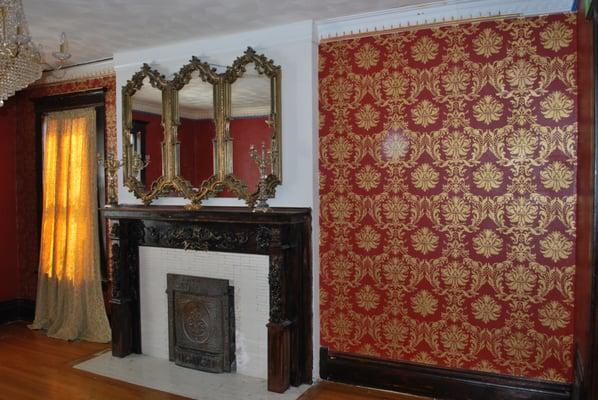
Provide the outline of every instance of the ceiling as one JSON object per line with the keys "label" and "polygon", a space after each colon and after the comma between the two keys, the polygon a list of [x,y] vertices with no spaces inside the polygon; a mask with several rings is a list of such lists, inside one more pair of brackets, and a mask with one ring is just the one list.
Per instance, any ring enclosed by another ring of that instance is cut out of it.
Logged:
{"label": "ceiling", "polygon": [[[271,80],[264,75],[258,74],[257,70],[250,64],[244,74],[231,85],[231,117],[238,117],[263,116],[271,114]],[[201,80],[197,73],[193,73],[189,82],[178,92],[180,117],[194,119],[210,119],[214,117],[213,96],[213,89],[212,85]],[[132,109],[161,115],[162,92],[158,89],[152,87],[146,77],[141,88],[135,92],[132,98]]]}
{"label": "ceiling", "polygon": [[[73,64],[77,64],[109,58],[116,52],[165,44],[195,38],[201,38],[251,30],[309,19],[318,20],[431,2],[431,0],[51,0],[22,0],[34,42],[42,44],[44,53],[48,54],[57,50],[59,34],[64,30],[67,34]],[[464,0],[446,0],[441,3],[455,3]]]}

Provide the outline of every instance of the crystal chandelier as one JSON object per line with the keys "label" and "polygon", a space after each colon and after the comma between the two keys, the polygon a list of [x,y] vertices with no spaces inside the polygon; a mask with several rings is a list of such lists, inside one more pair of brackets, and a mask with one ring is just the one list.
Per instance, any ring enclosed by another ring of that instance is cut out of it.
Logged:
{"label": "crystal chandelier", "polygon": [[28,25],[25,17],[21,0],[0,0],[0,106],[2,106],[5,100],[19,90],[23,89],[40,78],[42,74],[42,58],[38,48],[33,44],[29,35]]}

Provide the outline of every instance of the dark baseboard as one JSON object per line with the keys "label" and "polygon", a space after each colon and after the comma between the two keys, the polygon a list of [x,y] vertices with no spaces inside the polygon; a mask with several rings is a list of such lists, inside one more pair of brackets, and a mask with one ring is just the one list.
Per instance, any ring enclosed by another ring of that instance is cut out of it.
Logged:
{"label": "dark baseboard", "polygon": [[0,324],[8,322],[19,321],[33,321],[35,310],[35,301],[24,299],[13,299],[15,300],[0,301]]}
{"label": "dark baseboard", "polygon": [[572,388],[572,393],[571,400],[579,400],[583,398],[587,398],[582,394],[586,391],[585,382],[585,370],[583,358],[580,350],[576,344],[575,349],[575,361],[574,382]]}
{"label": "dark baseboard", "polygon": [[571,384],[554,383],[481,372],[457,369],[451,369],[405,362],[390,361],[343,353],[329,352],[327,348],[320,348],[320,374],[322,379],[345,383],[372,387],[448,400],[569,400],[571,396]]}

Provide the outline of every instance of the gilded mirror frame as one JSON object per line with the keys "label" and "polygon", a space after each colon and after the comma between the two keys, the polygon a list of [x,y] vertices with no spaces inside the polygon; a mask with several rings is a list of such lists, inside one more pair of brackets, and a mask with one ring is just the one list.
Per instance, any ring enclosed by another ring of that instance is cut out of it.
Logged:
{"label": "gilded mirror frame", "polygon": [[162,148],[167,148],[170,137],[171,113],[171,97],[168,83],[164,76],[144,63],[140,70],[133,75],[122,88],[122,102],[123,108],[122,123],[122,142],[124,167],[123,168],[123,184],[138,198],[142,200],[145,205],[149,205],[154,199],[168,192],[171,186],[166,173],[169,162],[167,152],[163,150],[162,159],[162,175],[151,184],[150,191],[146,190],[146,186],[136,176],[141,169],[141,155],[136,153],[129,139],[133,124],[132,96],[144,86],[144,81],[147,77],[151,86],[161,91],[162,95],[162,114],[161,118],[163,130],[163,137]]}
{"label": "gilded mirror frame", "polygon": [[[170,81],[147,64],[143,65],[122,88],[123,121],[122,138],[124,167],[123,172],[124,185],[148,206],[156,198],[169,195],[173,190],[180,193],[192,202],[187,208],[199,210],[203,199],[214,196],[226,187],[235,195],[246,202],[248,206],[254,207],[259,197],[274,198],[276,187],[282,183],[282,160],[281,156],[282,142],[281,109],[281,67],[248,46],[243,56],[239,57],[222,73],[217,73],[216,69],[194,56]],[[254,65],[259,75],[264,75],[270,79],[271,111],[268,121],[272,129],[270,147],[272,156],[267,175],[261,177],[256,192],[251,192],[247,184],[233,174],[233,142],[230,130],[230,124],[232,117],[232,107],[231,90],[233,83],[243,76],[249,64]],[[178,131],[180,125],[179,92],[191,79],[196,71],[200,79],[211,84],[213,88],[213,96],[215,135],[213,150],[214,154],[214,163],[213,174],[198,187],[193,187],[192,183],[180,174],[180,159]],[[141,89],[147,77],[152,87],[160,90],[162,94],[162,125],[163,131],[161,176],[152,183],[149,191],[137,177],[140,167],[141,155],[136,153],[129,139],[133,124],[132,111],[132,98],[137,91]]]}
{"label": "gilded mirror frame", "polygon": [[222,89],[222,79],[215,69],[208,64],[193,56],[188,64],[182,67],[174,76],[171,82],[173,119],[172,133],[175,146],[179,146],[178,135],[178,129],[180,125],[179,93],[191,80],[196,71],[201,80],[211,84],[213,89],[213,105],[214,113],[213,117],[216,129],[215,142],[213,146],[214,158],[214,163],[212,176],[206,180],[197,188],[193,186],[191,182],[180,175],[180,157],[178,152],[174,153],[175,171],[172,181],[174,188],[186,198],[192,201],[189,209],[199,209],[203,199],[213,196],[222,189],[223,166],[226,162],[222,144],[222,128],[224,124],[224,115],[223,110],[219,103],[220,93]]}
{"label": "gilded mirror frame", "polygon": [[224,173],[222,184],[239,198],[245,200],[249,207],[254,207],[259,195],[259,188],[254,192],[250,192],[248,185],[233,174],[232,154],[233,146],[230,130],[230,122],[232,118],[232,84],[243,76],[248,65],[253,64],[259,75],[264,75],[270,79],[271,105],[270,121],[272,121],[272,131],[270,147],[274,156],[270,168],[270,172],[267,176],[264,183],[264,191],[268,198],[274,198],[276,187],[282,183],[282,153],[281,94],[281,67],[262,54],[258,54],[253,48],[248,47],[244,54],[236,59],[230,67],[222,74],[223,86],[222,99],[225,118],[223,129],[223,149],[226,154],[225,158]]}

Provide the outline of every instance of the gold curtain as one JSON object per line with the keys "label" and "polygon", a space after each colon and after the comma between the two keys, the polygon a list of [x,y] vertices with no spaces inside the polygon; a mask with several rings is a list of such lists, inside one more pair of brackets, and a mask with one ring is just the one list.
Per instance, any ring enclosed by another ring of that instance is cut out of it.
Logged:
{"label": "gold curtain", "polygon": [[96,153],[96,131],[95,109],[89,108],[53,113],[46,115],[43,173],[43,214],[39,272],[35,320],[30,328],[45,330],[48,336],[68,340],[78,339],[97,342],[110,342],[111,333],[103,302],[101,286],[98,226],[97,216]]}

